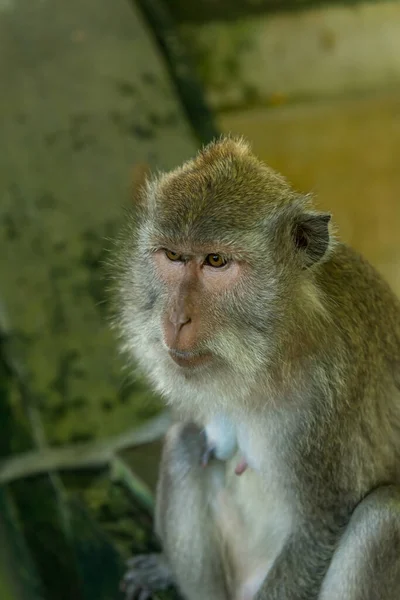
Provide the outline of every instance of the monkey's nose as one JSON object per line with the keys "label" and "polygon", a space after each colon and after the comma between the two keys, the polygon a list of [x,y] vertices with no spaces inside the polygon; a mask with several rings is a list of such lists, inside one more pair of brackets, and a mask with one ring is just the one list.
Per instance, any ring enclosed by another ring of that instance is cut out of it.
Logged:
{"label": "monkey's nose", "polygon": [[177,333],[182,329],[184,325],[188,324],[191,322],[191,318],[184,312],[173,311],[171,314],[169,319],[175,329],[176,334]]}

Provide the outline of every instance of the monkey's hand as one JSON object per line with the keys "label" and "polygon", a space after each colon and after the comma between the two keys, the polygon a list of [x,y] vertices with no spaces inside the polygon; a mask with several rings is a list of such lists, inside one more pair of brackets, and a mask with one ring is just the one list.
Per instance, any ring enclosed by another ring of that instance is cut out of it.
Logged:
{"label": "monkey's hand", "polygon": [[201,461],[201,465],[204,469],[214,457],[215,459],[215,445],[211,444],[205,448],[205,449],[202,455]]}
{"label": "monkey's hand", "polygon": [[127,562],[128,570],[121,583],[121,590],[125,595],[125,600],[150,600],[157,591],[165,590],[173,585],[173,578],[168,565],[163,555],[161,553],[157,554],[136,555]]}

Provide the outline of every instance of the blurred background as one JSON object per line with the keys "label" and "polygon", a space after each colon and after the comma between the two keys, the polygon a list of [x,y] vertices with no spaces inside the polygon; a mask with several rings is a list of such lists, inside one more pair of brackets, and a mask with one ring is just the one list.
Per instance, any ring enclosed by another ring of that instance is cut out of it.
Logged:
{"label": "blurred background", "polygon": [[[153,497],[161,440],[170,419],[159,400],[124,365],[107,322],[107,284],[103,266],[129,200],[130,183],[135,166],[146,163],[156,170],[173,168],[222,131],[246,135],[258,155],[286,176],[301,191],[315,193],[320,207],[332,212],[341,238],[363,252],[400,294],[400,3],[294,0],[113,0],[0,0],[0,600],[116,600],[123,597],[118,588],[126,560],[133,554],[158,550],[152,530]],[[173,589],[158,597],[177,597]]]}

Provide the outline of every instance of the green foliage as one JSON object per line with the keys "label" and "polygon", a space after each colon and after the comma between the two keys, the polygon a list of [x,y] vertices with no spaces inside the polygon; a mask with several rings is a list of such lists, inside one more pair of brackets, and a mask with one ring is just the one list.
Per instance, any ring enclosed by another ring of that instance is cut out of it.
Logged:
{"label": "green foliage", "polygon": [[5,600],[44,600],[43,590],[29,551],[22,533],[19,521],[10,495],[6,489],[0,487],[0,599]]}

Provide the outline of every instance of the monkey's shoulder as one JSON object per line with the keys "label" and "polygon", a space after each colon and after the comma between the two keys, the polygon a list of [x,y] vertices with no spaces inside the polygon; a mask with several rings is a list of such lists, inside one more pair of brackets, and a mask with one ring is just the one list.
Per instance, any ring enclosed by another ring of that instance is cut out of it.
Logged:
{"label": "monkey's shoulder", "polygon": [[371,314],[380,315],[384,312],[386,320],[390,315],[399,325],[400,321],[400,301],[386,280],[368,260],[348,245],[341,243],[336,246],[329,259],[322,265],[317,277],[328,296],[335,300],[336,307],[346,304],[354,310],[361,307],[363,312],[367,311]]}

